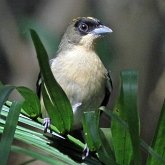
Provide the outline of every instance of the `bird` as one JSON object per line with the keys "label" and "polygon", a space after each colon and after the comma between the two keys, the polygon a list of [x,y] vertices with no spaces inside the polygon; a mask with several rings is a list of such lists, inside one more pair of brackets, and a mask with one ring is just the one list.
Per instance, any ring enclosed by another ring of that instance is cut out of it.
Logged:
{"label": "bird", "polygon": [[[101,106],[105,106],[108,104],[111,93],[113,88],[111,76],[109,71],[105,67],[95,50],[96,40],[107,34],[112,32],[112,29],[102,23],[99,19],[92,17],[79,17],[72,20],[68,26],[62,38],[60,43],[55,57],[50,60],[50,67],[54,77],[66,94],[71,104],[74,118],[72,130],[82,129],[82,120],[83,112],[88,111],[93,111],[97,110]],[[40,75],[37,84],[37,95],[41,98],[41,80]],[[47,120],[44,121],[49,121],[49,118],[44,106],[42,106],[43,117]],[[49,127],[49,124],[46,124],[46,127]]]}

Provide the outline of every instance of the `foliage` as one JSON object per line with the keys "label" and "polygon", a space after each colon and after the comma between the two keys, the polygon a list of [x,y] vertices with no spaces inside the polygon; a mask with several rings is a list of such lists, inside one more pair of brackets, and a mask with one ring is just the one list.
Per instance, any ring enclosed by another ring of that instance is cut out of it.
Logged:
{"label": "foliage", "polygon": [[[18,87],[0,84],[0,110],[1,114],[0,119],[0,132],[1,136],[0,147],[0,159],[2,165],[7,163],[10,151],[30,156],[32,161],[40,160],[49,164],[69,164],[74,165],[82,163],[87,164],[98,165],[103,163],[107,165],[141,165],[141,149],[145,150],[148,154],[147,165],[161,165],[165,164],[165,142],[163,137],[165,129],[165,102],[163,106],[151,147],[140,138],[140,122],[138,112],[138,81],[138,75],[136,71],[126,70],[121,72],[121,81],[120,94],[112,111],[100,108],[100,110],[107,114],[111,120],[111,127],[107,128],[99,128],[99,120],[100,112],[85,112],[83,116],[83,128],[86,142],[91,152],[95,152],[97,154],[92,154],[84,160],[82,160],[82,156],[85,145],[78,139],[68,134],[72,128],[73,116],[70,103],[64,92],[53,76],[49,67],[48,58],[46,51],[37,34],[34,30],[31,30],[32,39],[35,46],[43,80],[42,91],[44,102],[51,119],[51,124],[50,128],[52,132],[48,133],[43,133],[44,127],[42,124],[43,120],[41,117],[41,106],[38,98],[33,91],[25,87]],[[12,102],[8,101],[9,96],[13,90],[17,90],[24,99]],[[28,148],[13,144],[13,138],[24,144],[28,144],[31,148]],[[22,162],[25,164],[28,162]]]}

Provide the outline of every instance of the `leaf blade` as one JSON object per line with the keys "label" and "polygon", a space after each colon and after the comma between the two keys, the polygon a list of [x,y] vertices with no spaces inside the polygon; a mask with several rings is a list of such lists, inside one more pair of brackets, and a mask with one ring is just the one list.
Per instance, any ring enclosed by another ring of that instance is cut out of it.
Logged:
{"label": "leaf blade", "polygon": [[112,140],[110,128],[100,128],[100,132],[101,146],[97,152],[98,154],[99,159],[107,165],[117,165],[116,161],[115,160],[114,152],[113,151],[113,147],[111,141]]}
{"label": "leaf blade", "polygon": [[101,145],[101,143],[99,133],[98,120],[98,116],[95,111],[91,111],[87,112],[84,112],[83,115],[83,119],[82,121],[83,125],[83,129],[85,136],[86,141],[88,146],[90,150],[91,151],[95,151],[99,149]]}
{"label": "leaf blade", "polygon": [[0,92],[0,113],[2,108],[2,107],[8,98],[10,94],[15,88],[14,86],[6,85],[5,86],[1,85]]}
{"label": "leaf blade", "polygon": [[10,109],[9,113],[7,117],[6,122],[3,133],[1,138],[0,145],[0,156],[1,164],[3,165],[7,164],[7,162],[11,146],[12,142],[14,138],[14,135],[18,121],[19,116],[23,102],[19,101],[20,102],[13,102],[13,103]]}
{"label": "leaf blade", "polygon": [[23,108],[26,113],[31,117],[33,118],[39,116],[41,113],[41,108],[39,100],[37,95],[30,89],[26,87],[20,86],[21,87],[16,87],[17,90],[22,96],[25,100],[22,108]]}
{"label": "leaf blade", "polygon": [[133,161],[135,165],[141,165],[141,161],[140,144],[140,139],[139,132],[140,128],[139,123],[139,116],[137,106],[137,101],[138,79],[137,81],[138,74],[136,71],[132,70],[126,70],[121,72],[121,77],[122,83],[121,90],[123,105],[123,114],[126,118],[128,125],[132,145],[133,153]]}
{"label": "leaf blade", "polygon": [[112,124],[111,128],[112,134],[112,141],[114,148],[115,155],[116,161],[118,164],[123,165],[128,165],[131,163],[132,157],[132,148],[130,136],[128,129],[128,126],[125,120],[125,118],[122,111],[123,111],[122,99],[121,98],[122,96],[120,95],[116,104],[113,110],[113,112],[109,111],[108,112],[106,111],[111,117],[113,119],[111,123]]}
{"label": "leaf blade", "polygon": [[[39,37],[35,31],[34,30],[30,30],[31,35],[36,51],[39,64],[43,78],[45,84],[48,92],[56,108],[54,113],[58,113],[60,114],[60,118],[59,122],[63,121],[64,129],[59,131],[64,132],[64,130],[69,131],[71,129],[73,121],[73,114],[71,105],[65,93],[55,79],[51,71],[48,60],[48,56],[46,51]],[[50,117],[53,122],[54,119]],[[56,103],[57,101],[58,103],[58,104]]]}
{"label": "leaf blade", "polygon": [[[154,135],[154,136],[153,140],[152,145],[151,145],[155,152],[157,152],[162,159],[164,159],[165,162],[165,143],[163,136],[164,138],[165,128],[165,99],[164,101],[160,115],[157,126],[156,131]],[[164,161],[164,163],[160,161],[154,157],[150,157],[152,156],[150,155],[147,160],[147,165],[162,165],[165,163]]]}

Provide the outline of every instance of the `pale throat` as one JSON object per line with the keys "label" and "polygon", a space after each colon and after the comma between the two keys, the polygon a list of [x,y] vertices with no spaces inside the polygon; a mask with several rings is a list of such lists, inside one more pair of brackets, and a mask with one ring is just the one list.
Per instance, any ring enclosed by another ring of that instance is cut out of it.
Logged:
{"label": "pale throat", "polygon": [[85,48],[89,50],[94,50],[95,42],[96,36],[95,38],[92,34],[88,34],[88,35],[82,37],[82,38],[79,43],[79,45],[84,47]]}

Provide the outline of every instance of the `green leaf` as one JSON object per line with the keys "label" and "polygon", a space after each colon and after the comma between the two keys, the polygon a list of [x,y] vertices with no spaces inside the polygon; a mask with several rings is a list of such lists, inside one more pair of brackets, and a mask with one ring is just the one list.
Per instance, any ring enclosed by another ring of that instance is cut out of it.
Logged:
{"label": "green leaf", "polygon": [[[13,152],[16,152],[20,154],[24,154],[45,162],[53,161],[66,164],[70,164],[74,165],[79,164],[81,163],[86,164],[101,165],[101,162],[97,159],[93,157],[86,158],[83,162],[82,161],[81,156],[82,158],[82,151],[84,147],[84,143],[83,145],[77,138],[77,140],[68,134],[66,138],[53,133],[53,135],[49,133],[47,133],[43,135],[43,126],[39,124],[27,117],[21,114],[19,118],[19,124],[16,129],[14,137],[17,141],[21,143],[29,146],[28,148],[22,148],[23,150],[19,148],[15,150],[16,149],[11,148]],[[10,109],[6,106],[3,106],[2,113],[3,118],[0,121],[0,135],[3,131],[3,129],[5,122],[4,118],[8,113],[8,109]],[[16,143],[18,148],[20,143]],[[22,165],[25,162],[21,162]],[[33,156],[33,153],[37,153],[35,154]],[[65,152],[62,151],[65,150]],[[46,159],[44,160],[41,159]]]}
{"label": "green leaf", "polygon": [[6,85],[5,86],[1,86],[0,91],[0,113],[2,108],[2,107],[8,98],[10,94],[15,88],[14,86]]}
{"label": "green leaf", "polygon": [[[35,31],[33,30],[31,30],[31,35],[37,54],[37,56],[41,72],[42,77],[46,87],[50,99],[54,105],[55,108],[52,113],[59,114],[60,114],[60,116],[58,120],[58,122],[62,122],[64,126],[64,129],[58,128],[63,134],[65,131],[70,131],[73,121],[73,114],[71,105],[65,93],[55,79],[51,71],[49,64],[48,56],[46,51],[39,37]],[[53,123],[57,122],[55,119],[50,116],[50,118]]]}
{"label": "green leaf", "polygon": [[[111,128],[112,134],[112,141],[114,149],[115,154],[116,162],[121,165],[129,165],[132,159],[132,148],[130,136],[128,129],[124,127],[121,124],[118,120],[112,120],[112,124]],[[118,117],[122,117],[120,113],[116,113],[114,112],[114,114],[118,116]]]}
{"label": "green leaf", "polygon": [[98,154],[99,160],[105,164],[106,165],[117,165],[117,164],[109,154],[108,152],[107,154],[107,152],[103,146],[101,146],[97,152]]}
{"label": "green leaf", "polygon": [[[152,146],[150,146],[141,139],[140,141],[140,145],[144,148],[143,149],[147,151],[148,153],[149,154],[160,163],[162,164],[160,165],[164,164],[163,165],[165,164],[165,159],[164,159],[156,152],[150,147]],[[148,164],[148,161],[147,162]]]}
{"label": "green leaf", "polygon": [[53,120],[51,120],[51,124],[55,126],[56,126],[59,131],[57,132],[65,131],[64,128],[64,124],[60,115],[60,113],[55,113],[55,111],[53,111],[57,108],[55,106],[51,101],[48,95],[48,93],[47,93],[45,88],[46,88],[42,82],[42,92],[44,99],[43,98],[44,104],[45,106],[50,117],[51,115],[51,119],[55,119]]}
{"label": "green leaf", "polygon": [[147,163],[147,165],[164,165],[165,163],[165,141],[164,137],[165,133],[165,100],[160,114],[160,115],[156,130],[156,132],[155,132],[153,140],[152,145],[151,145],[155,152],[156,151],[163,160],[164,158],[164,162],[162,162],[154,157],[150,155],[148,158]]}
{"label": "green leaf", "polygon": [[[108,111],[104,111],[109,114],[113,120],[112,119],[111,125],[112,137],[112,141],[114,149],[115,154],[116,162],[121,165],[128,165],[131,163],[132,157],[132,148],[130,136],[128,129],[128,126],[126,122],[125,123],[125,118],[122,111],[123,111],[122,101],[121,98],[122,96],[120,95],[118,99],[118,101],[115,106],[113,112],[110,111],[106,112]],[[125,127],[122,126],[124,125]]]}
{"label": "green leaf", "polygon": [[130,134],[133,151],[133,159],[134,165],[141,165],[141,161],[140,146],[140,139],[139,132],[140,128],[139,123],[139,116],[137,108],[137,90],[138,86],[137,79],[138,75],[136,71],[127,70],[121,72],[121,78],[122,82],[121,87],[121,99],[123,108],[122,112],[124,117],[125,117],[128,124],[129,132]]}
{"label": "green leaf", "polygon": [[99,122],[98,115],[95,111],[91,111],[87,112],[84,112],[83,115],[83,121],[82,119],[83,126],[83,130],[85,135],[85,139],[88,147],[89,147],[90,151],[95,151],[99,149],[101,145],[101,143],[99,133],[99,124],[98,120]]}
{"label": "green leaf", "polygon": [[23,105],[22,107],[27,114],[32,118],[39,116],[41,113],[40,101],[39,101],[38,97],[31,89],[24,87],[18,87],[16,88],[17,90],[22,96],[25,100]]}
{"label": "green leaf", "polygon": [[114,153],[112,149],[113,147],[111,141],[112,143],[111,139],[112,141],[112,137],[111,133],[110,128],[101,128],[100,130],[101,146],[97,152],[98,154],[99,159],[104,163],[107,165],[114,165],[118,164],[116,163]]}
{"label": "green leaf", "polygon": [[22,102],[13,102],[13,103],[10,109],[9,113],[7,117],[6,122],[3,133],[1,137],[0,146],[0,155],[1,165],[6,165],[7,163],[8,158],[11,147],[12,142],[14,137],[15,130],[17,125],[20,112],[22,104],[24,103]]}
{"label": "green leaf", "polygon": [[116,104],[114,108],[114,113],[119,116],[122,120],[126,122],[126,125],[128,125],[128,130],[127,128],[122,126],[121,123],[122,123],[119,118],[118,122],[117,120],[113,120],[112,123],[112,132],[113,142],[116,159],[116,160],[119,164],[128,165],[129,165],[133,159],[133,161],[135,165],[141,164],[140,148],[140,144],[139,129],[140,131],[139,124],[139,117],[137,107],[137,86],[138,88],[137,81],[137,72],[129,70],[127,70],[121,72],[121,86],[120,95]]}
{"label": "green leaf", "polygon": [[72,165],[78,165],[77,163],[70,160],[67,161],[58,159],[54,159],[50,157],[46,154],[43,152],[37,152],[30,149],[27,150],[27,149],[20,147],[16,146],[12,146],[11,150],[14,152],[21,154],[24,154],[29,156],[38,160],[40,160],[46,163],[53,165],[67,165],[65,164]]}
{"label": "green leaf", "polygon": [[103,146],[104,145],[107,152],[114,157],[114,152],[113,154],[114,150],[112,140],[112,136],[111,129],[109,128],[100,128],[100,135]]}
{"label": "green leaf", "polygon": [[[140,146],[153,157],[157,160],[164,164],[165,164],[165,160],[156,152],[145,142],[141,139],[140,140]],[[128,124],[123,120],[115,113],[110,111],[104,110],[103,111],[110,117],[111,117],[112,120],[114,120],[120,124],[123,128],[128,129]],[[114,143],[113,144],[114,146]],[[114,150],[115,152],[115,149]]]}

